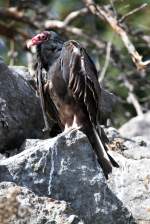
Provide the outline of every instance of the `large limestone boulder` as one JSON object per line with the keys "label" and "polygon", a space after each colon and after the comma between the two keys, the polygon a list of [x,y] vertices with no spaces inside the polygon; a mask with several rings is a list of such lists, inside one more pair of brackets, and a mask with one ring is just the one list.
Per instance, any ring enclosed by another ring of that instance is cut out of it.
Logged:
{"label": "large limestone boulder", "polygon": [[103,223],[116,224],[125,224],[130,222],[135,223],[130,213],[114,193],[108,186],[101,169],[96,159],[93,151],[86,136],[81,131],[74,131],[67,133],[63,133],[52,139],[42,140],[28,140],[23,144],[24,151],[16,155],[6,159],[5,158],[0,161],[0,182],[13,182],[20,186],[22,186],[32,190],[36,195],[54,198],[56,200],[63,200],[69,203],[75,214],[86,223],[91,224],[99,224]]}
{"label": "large limestone boulder", "polygon": [[113,192],[123,203],[128,209],[132,214],[139,224],[146,224],[150,223],[150,141],[143,137],[134,137],[129,139],[117,139],[117,145],[120,141],[120,148],[123,149],[119,152],[113,152],[114,157],[120,163],[120,168],[114,170],[108,182],[108,185]]}
{"label": "large limestone boulder", "polygon": [[[110,152],[120,165],[118,169],[114,168],[113,172],[110,176],[107,182],[105,178],[87,138],[81,131],[74,131],[61,134],[54,138],[42,140],[38,139],[43,137],[42,131],[43,125],[43,121],[39,101],[32,87],[33,81],[26,70],[18,67],[8,68],[0,59],[0,165],[0,223],[20,224],[18,223],[37,224],[49,223],[64,224],[102,224],[106,223],[113,224],[119,224],[150,223],[150,178],[149,174],[150,166],[150,145],[148,127],[149,113],[143,117],[137,118],[138,127],[143,127],[137,133],[137,126],[132,124],[121,132],[127,138],[123,138],[113,127],[106,130],[108,136],[112,142],[110,146],[114,151]],[[104,91],[102,109],[104,114],[109,114],[114,103],[110,94]],[[16,147],[19,148],[19,154],[17,150],[13,150],[9,158],[2,152]],[[21,221],[20,213],[20,207],[28,220]],[[11,211],[11,209],[17,213],[11,213],[9,217],[6,211]],[[147,137],[129,137],[132,136],[143,135]],[[128,131],[135,130],[133,134]],[[15,202],[14,206],[10,206]]]}

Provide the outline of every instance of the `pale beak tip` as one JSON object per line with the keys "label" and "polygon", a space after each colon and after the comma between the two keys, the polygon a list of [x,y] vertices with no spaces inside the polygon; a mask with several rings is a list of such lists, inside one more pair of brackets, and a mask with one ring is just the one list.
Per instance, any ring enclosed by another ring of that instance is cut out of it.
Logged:
{"label": "pale beak tip", "polygon": [[33,43],[31,39],[29,40],[27,40],[26,43],[27,48],[31,48],[32,45],[33,47]]}

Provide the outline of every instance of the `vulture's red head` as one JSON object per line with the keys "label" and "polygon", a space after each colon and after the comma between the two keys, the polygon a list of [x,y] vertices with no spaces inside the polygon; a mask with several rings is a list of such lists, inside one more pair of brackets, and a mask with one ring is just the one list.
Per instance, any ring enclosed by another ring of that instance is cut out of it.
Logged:
{"label": "vulture's red head", "polygon": [[49,40],[50,39],[52,35],[51,32],[47,31],[44,31],[36,35],[30,40],[27,41],[27,47],[30,48],[31,46],[38,45],[44,42]]}
{"label": "vulture's red head", "polygon": [[40,60],[41,60],[43,67],[47,70],[48,70],[50,65],[59,57],[60,53],[61,50],[63,45],[63,41],[61,39],[58,34],[52,31],[44,31],[36,35],[30,40],[27,41],[27,47],[29,48],[33,46],[36,46],[37,50],[37,55],[39,59]]}

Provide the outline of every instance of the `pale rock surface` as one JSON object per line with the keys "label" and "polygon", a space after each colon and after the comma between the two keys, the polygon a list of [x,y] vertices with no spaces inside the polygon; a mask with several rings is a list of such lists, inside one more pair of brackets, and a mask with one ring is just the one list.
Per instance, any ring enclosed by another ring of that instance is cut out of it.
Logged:
{"label": "pale rock surface", "polygon": [[121,135],[127,138],[129,138],[137,136],[141,136],[146,137],[150,142],[150,111],[142,115],[138,116],[135,117],[130,120],[126,123],[120,127],[119,131]]}
{"label": "pale rock surface", "polygon": [[24,151],[7,159],[0,160],[0,182],[7,181],[16,183],[18,186],[22,186],[32,190],[36,195],[50,197],[56,200],[62,200],[68,202],[76,215],[86,223],[91,224],[102,224],[100,223],[118,224],[135,223],[130,213],[116,196],[112,190],[108,186],[101,169],[97,161],[94,153],[85,135],[79,131],[74,131],[67,133],[63,133],[52,139],[42,140],[27,140],[24,146]]}

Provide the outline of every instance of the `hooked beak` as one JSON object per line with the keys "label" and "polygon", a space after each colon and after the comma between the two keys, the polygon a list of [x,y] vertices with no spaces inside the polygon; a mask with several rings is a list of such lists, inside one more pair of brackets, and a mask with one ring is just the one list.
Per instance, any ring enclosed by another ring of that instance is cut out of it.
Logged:
{"label": "hooked beak", "polygon": [[31,48],[32,46],[37,45],[47,40],[49,33],[50,32],[45,31],[43,32],[39,34],[38,34],[32,38],[33,39],[28,40],[26,44],[27,44],[27,48]]}
{"label": "hooked beak", "polygon": [[31,48],[34,44],[32,41],[32,39],[29,40],[28,39],[26,43],[27,47],[27,48]]}
{"label": "hooked beak", "polygon": [[40,44],[42,42],[40,38],[40,35],[39,34],[37,35],[31,39],[26,41],[28,42],[26,43],[27,47],[27,48],[31,48],[32,46]]}

